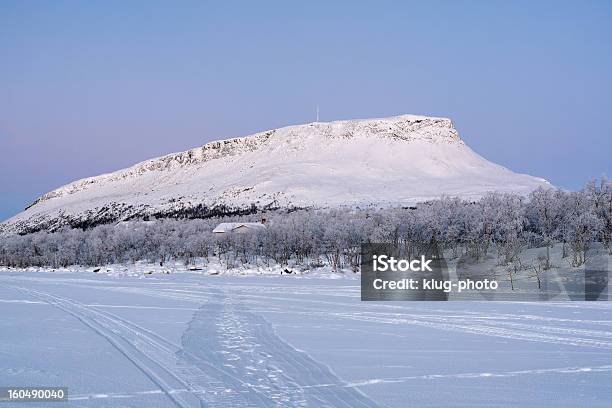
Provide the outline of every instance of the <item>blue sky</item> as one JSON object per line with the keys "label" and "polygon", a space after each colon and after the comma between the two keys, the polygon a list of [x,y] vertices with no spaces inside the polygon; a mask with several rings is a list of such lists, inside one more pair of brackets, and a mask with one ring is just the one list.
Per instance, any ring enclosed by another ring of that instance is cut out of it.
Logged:
{"label": "blue sky", "polygon": [[260,130],[314,120],[315,105],[320,104],[321,121],[412,113],[451,117],[466,143],[486,158],[520,172],[544,177],[562,188],[577,189],[589,179],[612,173],[612,1],[541,1],[315,2],[241,2],[171,1],[40,2],[1,0],[0,4],[0,220],[18,212],[40,194],[74,180],[121,168],[148,158],[201,145],[209,140],[245,135]]}

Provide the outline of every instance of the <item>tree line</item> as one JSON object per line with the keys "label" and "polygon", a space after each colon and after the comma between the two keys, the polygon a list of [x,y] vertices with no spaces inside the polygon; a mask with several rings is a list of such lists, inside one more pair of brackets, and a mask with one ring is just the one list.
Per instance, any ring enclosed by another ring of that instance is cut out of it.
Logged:
{"label": "tree line", "polygon": [[585,264],[588,250],[594,242],[599,242],[612,252],[612,182],[605,179],[590,182],[580,191],[572,192],[551,188],[539,188],[526,197],[505,193],[490,193],[475,202],[452,197],[443,197],[408,208],[366,208],[281,211],[268,212],[264,215],[268,220],[266,229],[247,234],[213,234],[212,230],[220,222],[259,221],[258,214],[190,220],[166,218],[145,221],[139,220],[97,226],[85,229],[68,228],[53,232],[41,231],[25,235],[7,235],[0,237],[0,265],[20,268],[33,266],[55,268],[73,265],[94,266],[116,263],[131,263],[144,260],[163,264],[171,260],[182,260],[188,266],[198,259],[207,261],[216,256],[228,269],[244,265],[258,266],[287,265],[304,269],[328,265],[335,269],[347,268],[357,271],[360,263],[360,244],[385,242],[402,246],[408,255],[419,251],[420,246],[434,239],[448,257],[469,256],[476,262],[494,251],[502,265],[510,265],[525,248],[547,248],[540,267],[550,268],[550,249],[556,242],[563,245],[563,255],[573,267]]}

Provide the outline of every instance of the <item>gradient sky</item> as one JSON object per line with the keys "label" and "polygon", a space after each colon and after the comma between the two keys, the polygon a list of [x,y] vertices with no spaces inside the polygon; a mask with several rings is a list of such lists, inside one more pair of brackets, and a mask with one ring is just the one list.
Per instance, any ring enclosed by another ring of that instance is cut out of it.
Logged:
{"label": "gradient sky", "polygon": [[211,140],[245,135],[270,128],[313,121],[316,104],[320,105],[322,121],[385,116],[406,113],[451,117],[464,140],[478,153],[513,170],[543,177],[562,188],[577,189],[589,179],[612,173],[612,1],[493,1],[345,2],[115,1],[45,2],[0,0],[0,220],[18,212],[42,193],[79,178],[119,169],[149,158],[194,147]]}

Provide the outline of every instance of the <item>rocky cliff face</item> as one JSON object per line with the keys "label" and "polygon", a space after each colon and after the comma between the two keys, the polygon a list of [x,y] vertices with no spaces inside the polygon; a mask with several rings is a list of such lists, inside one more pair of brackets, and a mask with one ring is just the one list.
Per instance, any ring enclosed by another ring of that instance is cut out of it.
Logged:
{"label": "rocky cliff face", "polygon": [[313,123],[266,131],[251,136],[208,143],[200,147],[143,162],[124,170],[76,181],[45,194],[24,211],[1,225],[3,232],[28,232],[44,229],[55,229],[65,225],[84,227],[101,223],[146,216],[174,216],[203,217],[226,213],[242,213],[264,208],[353,206],[360,205],[407,205],[446,194],[475,199],[488,191],[500,190],[525,194],[538,186],[548,184],[542,179],[514,173],[477,155],[462,141],[449,119],[409,115],[390,118]]}

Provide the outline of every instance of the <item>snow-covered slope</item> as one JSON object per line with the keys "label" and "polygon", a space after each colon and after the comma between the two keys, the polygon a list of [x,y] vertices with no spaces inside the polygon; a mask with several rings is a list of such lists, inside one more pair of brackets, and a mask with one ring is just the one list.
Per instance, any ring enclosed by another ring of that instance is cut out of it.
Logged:
{"label": "snow-covered slope", "polygon": [[191,150],[145,161],[127,169],[77,181],[45,194],[27,209],[0,226],[5,231],[30,231],[69,224],[81,226],[148,215],[205,214],[252,207],[319,207],[369,205],[407,205],[446,194],[475,199],[492,190],[525,194],[538,186],[548,184],[545,180],[516,173],[486,160],[471,150],[461,139],[449,119],[409,115],[381,119],[352,120],[291,126],[259,133],[248,137],[212,142]]}

